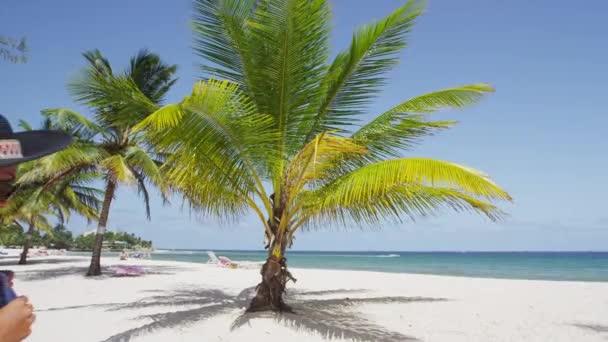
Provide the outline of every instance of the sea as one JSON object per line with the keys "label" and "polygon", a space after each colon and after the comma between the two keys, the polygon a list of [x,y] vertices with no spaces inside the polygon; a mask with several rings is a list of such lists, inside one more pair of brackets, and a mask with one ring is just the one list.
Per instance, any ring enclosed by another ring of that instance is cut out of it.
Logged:
{"label": "sea", "polygon": [[[492,278],[550,280],[559,281],[581,281],[608,282],[608,252],[403,252],[389,251],[358,252],[298,251],[288,251],[288,267],[295,268],[328,269],[333,270],[357,270],[381,272],[423,274]],[[178,250],[160,249],[153,252],[152,259],[159,260],[205,263],[209,261],[207,250]],[[267,251],[214,250],[215,255],[227,257],[234,261],[264,261],[267,255]]]}

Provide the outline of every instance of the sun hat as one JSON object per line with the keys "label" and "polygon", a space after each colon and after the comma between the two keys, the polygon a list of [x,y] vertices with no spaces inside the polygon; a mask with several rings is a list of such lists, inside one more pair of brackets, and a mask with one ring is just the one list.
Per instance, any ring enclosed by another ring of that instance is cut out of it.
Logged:
{"label": "sun hat", "polygon": [[50,130],[37,130],[18,132],[13,132],[11,125],[5,117],[0,114],[0,167],[12,166],[29,161],[34,160],[59,151],[70,145],[72,141],[71,136],[65,132]]}

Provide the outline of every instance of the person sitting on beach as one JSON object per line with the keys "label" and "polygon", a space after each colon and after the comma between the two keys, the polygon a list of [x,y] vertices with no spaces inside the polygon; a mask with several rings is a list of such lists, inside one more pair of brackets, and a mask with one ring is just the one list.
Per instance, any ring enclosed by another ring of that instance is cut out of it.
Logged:
{"label": "person sitting on beach", "polygon": [[128,252],[127,254],[126,250],[123,250],[120,254],[119,256],[120,260],[127,260],[128,256]]}
{"label": "person sitting on beach", "polygon": [[[14,133],[9,122],[4,116],[0,115],[0,208],[6,207],[9,199],[14,191],[18,164],[34,160],[59,151],[70,145],[72,140],[71,136],[63,132],[45,130],[20,132]],[[0,309],[0,342],[18,342],[23,340],[31,334],[31,327],[35,319],[32,306],[27,297],[12,298],[14,291],[9,291],[10,302]],[[3,274],[8,284],[12,283],[12,279]]]}

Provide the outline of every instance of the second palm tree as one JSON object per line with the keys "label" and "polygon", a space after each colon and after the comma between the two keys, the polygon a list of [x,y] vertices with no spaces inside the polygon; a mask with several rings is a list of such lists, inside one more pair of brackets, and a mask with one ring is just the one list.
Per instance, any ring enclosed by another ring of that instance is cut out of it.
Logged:
{"label": "second palm tree", "polygon": [[105,195],[100,215],[91,262],[87,275],[96,276],[101,274],[101,256],[104,233],[107,227],[111,205],[120,184],[135,184],[144,201],[148,218],[150,218],[149,195],[146,184],[160,185],[162,181],[159,165],[163,162],[161,156],[153,153],[144,139],[134,131],[133,127],[144,119],[162,103],[165,94],[176,81],[174,77],[177,67],[163,63],[159,56],[143,50],[131,59],[130,64],[126,71],[119,73],[113,71],[109,62],[99,51],[95,50],[83,53],[88,65],[81,78],[70,84],[69,89],[75,100],[88,106],[93,112],[95,120],[90,120],[83,115],[67,109],[50,109],[43,111],[44,115],[56,125],[75,134],[75,142],[71,147],[53,156],[54,163],[46,170],[43,169],[39,172],[63,175],[94,168],[101,172],[105,185]]}

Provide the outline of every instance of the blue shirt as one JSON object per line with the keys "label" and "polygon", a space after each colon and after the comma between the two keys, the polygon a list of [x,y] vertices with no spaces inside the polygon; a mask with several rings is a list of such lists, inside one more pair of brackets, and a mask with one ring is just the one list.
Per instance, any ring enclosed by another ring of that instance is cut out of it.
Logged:
{"label": "blue shirt", "polygon": [[4,273],[0,272],[0,307],[2,307],[6,305],[16,298],[16,294],[13,289],[9,287],[8,281],[8,277]]}

